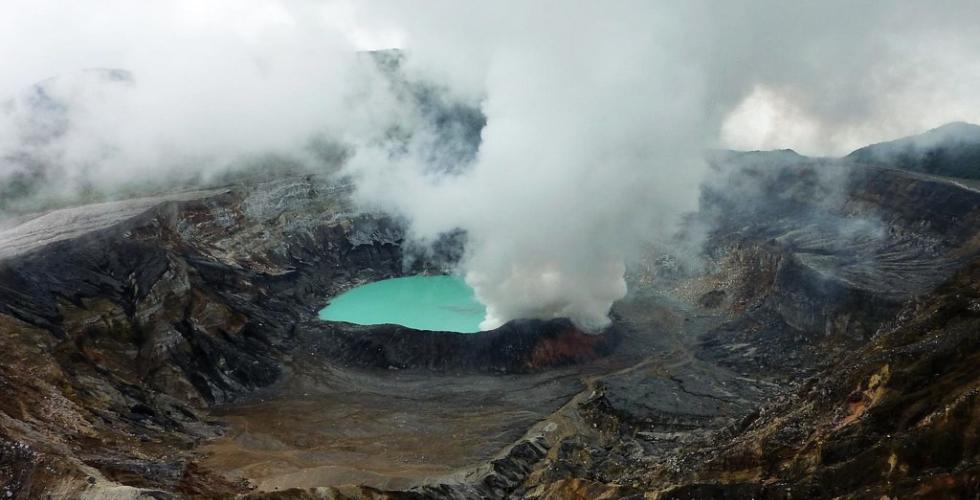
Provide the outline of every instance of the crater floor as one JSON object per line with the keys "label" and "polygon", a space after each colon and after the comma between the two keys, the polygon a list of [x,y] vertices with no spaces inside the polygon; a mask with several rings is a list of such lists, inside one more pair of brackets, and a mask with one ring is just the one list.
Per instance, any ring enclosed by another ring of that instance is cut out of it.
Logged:
{"label": "crater floor", "polygon": [[218,408],[213,415],[231,424],[227,435],[200,448],[209,455],[203,465],[232,479],[246,478],[260,490],[270,491],[292,487],[307,488],[325,485],[362,484],[384,489],[403,489],[485,462],[522,436],[533,424],[548,416],[582,388],[577,376],[567,371],[538,376],[464,376],[435,380],[430,376],[396,373],[385,378],[357,373],[335,374],[337,379],[305,383],[271,395],[268,399]]}
{"label": "crater floor", "polygon": [[[597,383],[612,384],[623,401],[634,401],[642,391],[653,392],[646,401],[664,414],[683,419],[692,413],[726,422],[752,405],[746,400],[742,407],[719,406],[714,399],[678,393],[682,382],[709,392],[721,389],[720,381],[733,378],[729,370],[693,360],[689,350],[698,335],[721,320],[719,315],[706,312],[695,318],[681,302],[651,293],[637,293],[617,306],[618,320],[639,334],[627,335],[621,346],[608,356],[583,365],[531,374],[494,375],[441,373],[413,370],[370,371],[326,366],[317,354],[298,349],[285,381],[242,403],[217,407],[212,414],[230,425],[225,435],[199,448],[206,456],[201,465],[233,481],[245,479],[260,492],[331,485],[358,484],[385,490],[404,490],[429,484],[457,481],[504,453],[517,441],[546,429],[550,440],[581,433],[588,425],[570,410],[594,393]],[[661,381],[662,387],[644,385],[650,377]],[[639,385],[630,381],[631,373],[642,374]],[[741,394],[727,393],[734,402],[743,398]],[[749,396],[759,396],[760,391],[745,390]]]}

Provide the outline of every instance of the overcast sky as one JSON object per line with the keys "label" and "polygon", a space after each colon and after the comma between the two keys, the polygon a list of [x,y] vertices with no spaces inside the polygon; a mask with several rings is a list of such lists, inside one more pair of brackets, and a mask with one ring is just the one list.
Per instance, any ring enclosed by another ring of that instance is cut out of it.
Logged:
{"label": "overcast sky", "polygon": [[[467,78],[483,78],[466,60],[489,65],[490,52],[498,49],[508,36],[530,45],[545,43],[556,27],[576,25],[575,17],[586,11],[594,24],[622,22],[621,11],[634,9],[638,18],[674,15],[677,23],[689,25],[692,47],[717,34],[711,57],[724,60],[726,49],[736,61],[713,61],[730,73],[740,101],[720,128],[720,144],[741,148],[792,147],[815,154],[840,154],[865,143],[957,120],[980,121],[980,46],[978,1],[920,2],[704,2],[701,9],[679,9],[670,2],[522,2],[242,0],[172,0],[156,2],[117,0],[5,0],[0,5],[0,95],[9,95],[41,79],[90,67],[121,67],[137,71],[149,65],[177,65],[177,61],[253,52],[257,62],[283,51],[307,50],[331,53],[337,48],[364,49],[404,47]],[[730,64],[742,64],[760,77],[746,94],[740,73]],[[875,94],[850,95],[849,72],[870,72],[850,80],[875,90]],[[828,80],[826,86],[798,85],[786,71],[797,71],[801,77]],[[524,36],[522,31],[540,32],[542,37]]]}

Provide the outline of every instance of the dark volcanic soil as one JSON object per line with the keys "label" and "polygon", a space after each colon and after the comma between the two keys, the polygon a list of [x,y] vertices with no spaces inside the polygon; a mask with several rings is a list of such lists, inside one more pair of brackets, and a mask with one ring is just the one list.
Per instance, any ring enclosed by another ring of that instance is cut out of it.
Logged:
{"label": "dark volcanic soil", "polygon": [[[876,166],[858,166],[775,152],[720,154],[689,228],[704,228],[704,258],[697,265],[661,248],[629,271],[630,296],[613,307],[613,326],[601,335],[587,336],[565,320],[512,322],[495,331],[470,335],[320,322],[315,313],[329,296],[368,280],[442,270],[440,256],[403,267],[401,227],[384,216],[351,212],[344,186],[304,176],[54,211],[0,227],[0,498],[225,498],[239,496],[293,498],[759,498],[922,496],[975,497],[978,492],[977,398],[980,193],[958,180]],[[449,241],[446,259],[459,254]]]}

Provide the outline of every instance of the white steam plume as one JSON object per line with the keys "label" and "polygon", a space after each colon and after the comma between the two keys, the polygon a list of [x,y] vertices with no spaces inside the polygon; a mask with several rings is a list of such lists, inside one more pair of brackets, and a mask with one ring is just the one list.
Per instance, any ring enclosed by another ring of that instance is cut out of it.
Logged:
{"label": "white steam plume", "polygon": [[[412,55],[408,65],[421,73],[440,75],[466,95],[482,96],[487,121],[480,150],[470,169],[456,176],[437,176],[411,159],[393,164],[370,154],[355,156],[348,169],[359,181],[361,200],[406,214],[417,236],[426,239],[457,227],[466,230],[471,239],[461,269],[489,310],[484,329],[514,318],[567,316],[588,330],[603,328],[612,303],[625,295],[624,265],[646,240],[668,238],[680,214],[693,206],[702,172],[702,152],[723,129],[728,139],[752,122],[724,120],[741,99],[767,88],[772,98],[793,102],[797,120],[811,127],[790,136],[805,142],[794,146],[836,152],[838,144],[911,125],[894,117],[897,110],[913,109],[946,88],[923,69],[976,77],[977,64],[961,54],[977,54],[977,29],[968,21],[978,9],[965,1],[942,13],[913,3],[828,2],[802,5],[782,2],[546,2],[430,3],[423,10],[393,2],[362,9],[363,17],[384,27],[399,26]],[[913,66],[909,60],[923,60],[922,46],[962,55],[937,65]],[[957,104],[980,103],[978,90],[958,85]],[[766,130],[765,144],[772,145],[771,130]],[[830,134],[837,126],[847,133]]]}
{"label": "white steam plume", "polygon": [[[478,156],[469,168],[456,176],[435,176],[412,158],[393,163],[363,152],[355,157],[347,169],[358,178],[362,199],[409,215],[416,237],[429,238],[457,227],[468,233],[467,253],[462,264],[466,279],[489,309],[483,328],[493,328],[508,320],[525,317],[569,317],[587,330],[605,327],[610,305],[625,295],[624,261],[660,228],[663,237],[681,212],[693,208],[701,167],[696,153],[703,143],[700,115],[689,111],[702,109],[699,73],[684,65],[685,52],[669,48],[682,43],[685,30],[661,16],[630,17],[630,8],[614,12],[598,5],[542,29],[539,23],[551,10],[541,3],[517,19],[501,15],[505,10],[473,13],[498,29],[474,55],[487,57],[476,70],[485,73],[483,110],[487,119]],[[605,16],[616,19],[616,23],[585,22]]]}

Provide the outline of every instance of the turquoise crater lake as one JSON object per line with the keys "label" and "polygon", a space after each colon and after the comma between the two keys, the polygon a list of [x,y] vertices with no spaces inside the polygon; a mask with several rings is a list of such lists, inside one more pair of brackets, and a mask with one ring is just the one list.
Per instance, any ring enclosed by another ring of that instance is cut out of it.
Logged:
{"label": "turquoise crater lake", "polygon": [[480,331],[479,325],[485,317],[485,307],[475,299],[473,290],[459,277],[441,276],[416,276],[390,279],[366,284],[352,289],[336,297],[318,313],[321,320],[340,321],[364,325],[397,324],[421,330],[450,331],[464,333],[474,333]]}

